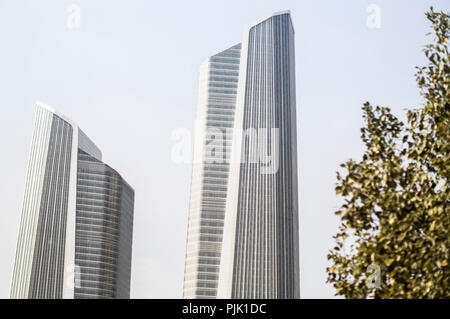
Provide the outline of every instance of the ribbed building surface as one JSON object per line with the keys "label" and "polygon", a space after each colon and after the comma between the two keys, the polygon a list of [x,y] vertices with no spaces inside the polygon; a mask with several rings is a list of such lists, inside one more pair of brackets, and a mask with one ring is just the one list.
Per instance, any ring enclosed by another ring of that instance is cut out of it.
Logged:
{"label": "ribbed building surface", "polygon": [[218,277],[222,243],[223,225],[227,190],[229,166],[228,159],[231,147],[232,129],[234,124],[235,106],[238,85],[240,53],[241,45],[238,44],[207,59],[201,66],[199,77],[199,87],[194,152],[194,161],[192,175],[185,270],[184,287],[184,298],[215,298],[217,294]]}
{"label": "ribbed building surface", "polygon": [[[73,122],[45,105],[38,103],[37,107],[18,239],[11,291],[11,298],[31,298],[48,299],[71,298],[128,298],[129,288],[131,266],[131,242],[134,196],[134,191],[111,169],[101,162],[101,152]],[[111,211],[108,200],[113,198]],[[105,181],[111,177],[112,183]]]}
{"label": "ribbed building surface", "polygon": [[[242,44],[241,79],[236,109],[236,128],[242,128],[244,132],[237,140],[235,146],[242,163],[232,162],[230,169],[230,182],[224,232],[224,243],[219,286],[219,297],[226,298],[299,298],[298,192],[297,179],[297,154],[294,46],[294,30],[289,12],[282,12],[274,15],[250,27]],[[264,161],[260,154],[271,155],[271,161]],[[244,134],[252,129],[257,135]]]}
{"label": "ribbed building surface", "polygon": [[[29,169],[38,171],[36,175],[28,176],[28,182],[31,187],[27,189],[24,204],[27,214],[21,224],[20,245],[23,250],[18,256],[17,263],[23,265],[23,273],[16,272],[15,276],[20,278],[22,282],[28,281],[28,294],[30,298],[61,298],[64,275],[64,264],[66,229],[69,188],[72,141],[73,130],[71,126],[58,116],[50,116],[40,108],[37,112],[36,125],[38,130],[33,137],[35,143],[32,152],[37,156],[32,161]],[[40,201],[35,198],[35,190],[39,185]],[[48,145],[40,139],[40,132],[48,142]],[[46,158],[37,153],[42,152],[48,153]],[[28,206],[31,201],[34,205],[32,207]],[[18,290],[23,287],[17,286]]]}

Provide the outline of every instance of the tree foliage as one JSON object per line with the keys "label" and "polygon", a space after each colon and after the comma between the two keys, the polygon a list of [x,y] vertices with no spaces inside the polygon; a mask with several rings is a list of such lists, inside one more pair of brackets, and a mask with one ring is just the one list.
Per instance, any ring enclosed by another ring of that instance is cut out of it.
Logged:
{"label": "tree foliage", "polygon": [[387,107],[375,106],[365,103],[363,109],[364,126],[361,130],[365,151],[361,161],[350,160],[341,165],[343,173],[337,173],[336,194],[343,198],[343,204],[336,213],[341,221],[338,233],[334,237],[336,245],[328,254],[331,265],[327,270],[328,282],[333,284],[337,294],[350,298],[450,298],[450,199],[449,195],[450,159],[450,111],[449,100],[450,70],[448,45],[449,33],[449,14],[442,12],[435,12],[432,7],[425,15],[432,24],[433,41],[423,49],[428,61],[426,66],[417,68],[416,78],[424,103],[423,107],[407,111],[407,124],[402,123]]}

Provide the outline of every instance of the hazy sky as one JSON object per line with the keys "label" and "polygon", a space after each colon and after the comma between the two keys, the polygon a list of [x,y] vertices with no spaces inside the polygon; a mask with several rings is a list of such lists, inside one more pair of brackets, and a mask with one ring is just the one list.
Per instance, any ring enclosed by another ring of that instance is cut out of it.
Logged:
{"label": "hazy sky", "polygon": [[[290,9],[296,33],[296,65],[299,161],[299,178],[301,294],[303,298],[328,298],[334,295],[333,288],[325,283],[326,256],[337,228],[337,219],[332,215],[339,202],[334,193],[335,173],[340,163],[351,157],[358,158],[363,150],[360,140],[361,104],[367,100],[390,107],[400,116],[404,108],[419,105],[420,99],[414,78],[415,66],[425,62],[422,50],[430,26],[423,14],[432,3],[438,9],[449,11],[450,1],[363,1],[241,0],[213,1],[64,1],[0,0],[0,148],[0,197],[1,201],[0,246],[0,298],[8,298],[33,123],[35,100],[42,101],[74,120],[103,151],[103,160],[121,173],[136,191],[131,296],[137,298],[181,298],[182,292],[191,167],[187,164],[176,164],[171,161],[171,133],[178,128],[194,129],[198,68],[207,57],[242,41],[243,30],[250,24],[277,11]],[[381,10],[381,28],[368,28],[368,6],[373,3]],[[68,21],[72,2],[81,9],[79,29],[73,19]]]}

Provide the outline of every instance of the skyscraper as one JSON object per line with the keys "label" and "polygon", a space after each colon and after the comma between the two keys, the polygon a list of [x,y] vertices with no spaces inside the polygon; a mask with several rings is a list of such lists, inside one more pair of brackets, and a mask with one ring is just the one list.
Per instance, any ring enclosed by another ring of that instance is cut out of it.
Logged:
{"label": "skyscraper", "polygon": [[101,161],[101,152],[89,138],[70,120],[41,103],[37,103],[36,113],[17,245],[11,291],[11,298],[129,298],[130,292],[131,260],[134,201],[134,191],[118,173]]}
{"label": "skyscraper", "polygon": [[243,129],[241,136],[237,136],[233,150],[238,153],[232,156],[241,160],[231,162],[230,175],[224,231],[223,253],[219,281],[219,296],[226,298],[299,298],[298,190],[297,181],[297,154],[294,31],[289,12],[280,12],[251,26],[245,34],[242,50],[239,93],[237,99],[235,126]]}
{"label": "skyscraper", "polygon": [[[220,182],[221,189],[209,189],[208,178],[211,165],[203,163],[212,153],[217,160],[217,154],[208,149],[208,145],[217,145],[216,137],[196,132],[194,152],[201,151],[194,157],[184,292],[184,297],[259,298],[299,298],[299,263],[296,110],[295,91],[294,30],[289,12],[280,12],[260,21],[247,29],[240,50],[240,58],[234,62],[240,66],[233,92],[234,114],[229,120],[233,127],[227,134],[226,162]],[[208,113],[200,110],[209,109],[211,96],[222,106],[225,95],[213,96],[213,76],[202,67],[200,74],[198,117],[196,128],[203,127],[201,120],[208,120]],[[204,210],[214,212],[220,211],[217,222],[211,225]],[[222,248],[214,253],[201,248],[210,246],[214,238],[214,249]],[[211,193],[211,199],[206,206],[204,193]],[[197,164],[199,155],[205,153],[202,164]],[[230,83],[216,83],[224,89]],[[207,65],[217,60],[212,56]],[[223,167],[213,164],[216,171]]]}
{"label": "skyscraper", "polygon": [[229,165],[227,154],[231,148],[232,130],[234,123],[235,109],[239,72],[239,65],[241,44],[238,44],[207,59],[200,68],[197,113],[194,152],[194,161],[192,174],[185,271],[184,286],[184,298],[216,298],[222,243],[222,238],[226,199]]}

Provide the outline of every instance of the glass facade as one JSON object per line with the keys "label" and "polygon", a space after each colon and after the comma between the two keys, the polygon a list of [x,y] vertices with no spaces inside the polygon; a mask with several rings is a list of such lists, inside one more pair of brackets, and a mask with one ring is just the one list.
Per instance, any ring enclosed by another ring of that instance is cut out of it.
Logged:
{"label": "glass facade", "polygon": [[101,162],[101,152],[73,122],[46,106],[38,103],[37,107],[21,218],[11,290],[11,298],[31,298],[48,299],[71,298],[128,298],[130,286],[132,230],[133,222],[134,191],[115,171]]}
{"label": "glass facade", "polygon": [[80,273],[79,284],[75,286],[75,298],[129,298],[131,266],[134,193],[130,186],[123,181],[119,174],[109,167],[83,151],[79,149],[78,158],[77,191],[75,244],[75,262]]}
{"label": "glass facade", "polygon": [[[299,298],[298,188],[297,183],[297,150],[294,47],[294,30],[289,12],[284,12],[272,16],[252,26],[246,35],[242,50],[246,53],[241,62],[244,70],[241,75],[242,85],[236,109],[243,117],[236,125],[244,130],[255,130],[258,134],[258,139],[251,139],[246,134],[239,137],[235,144],[241,151],[241,163],[232,163],[230,170],[230,194],[235,195],[227,206],[224,233],[224,246],[219,285],[220,298]],[[252,158],[255,154],[271,153],[273,170],[268,172],[265,164]],[[267,139],[267,143],[261,143],[260,134],[269,130],[279,133]]]}
{"label": "glass facade", "polygon": [[[199,93],[197,111],[197,129],[194,150],[198,157],[194,159],[191,187],[185,273],[183,294],[185,298],[215,298],[217,294],[218,277],[222,245],[223,225],[227,193],[229,165],[228,161],[231,147],[235,112],[235,107],[238,85],[240,53],[241,45],[238,44],[209,58],[201,67],[199,81]],[[214,144],[214,149],[210,146]]]}
{"label": "glass facade", "polygon": [[64,262],[65,240],[69,187],[72,138],[73,129],[67,122],[54,115],[50,136],[49,146],[41,199],[34,249],[29,295],[30,298],[62,298],[62,291],[64,271]]}

